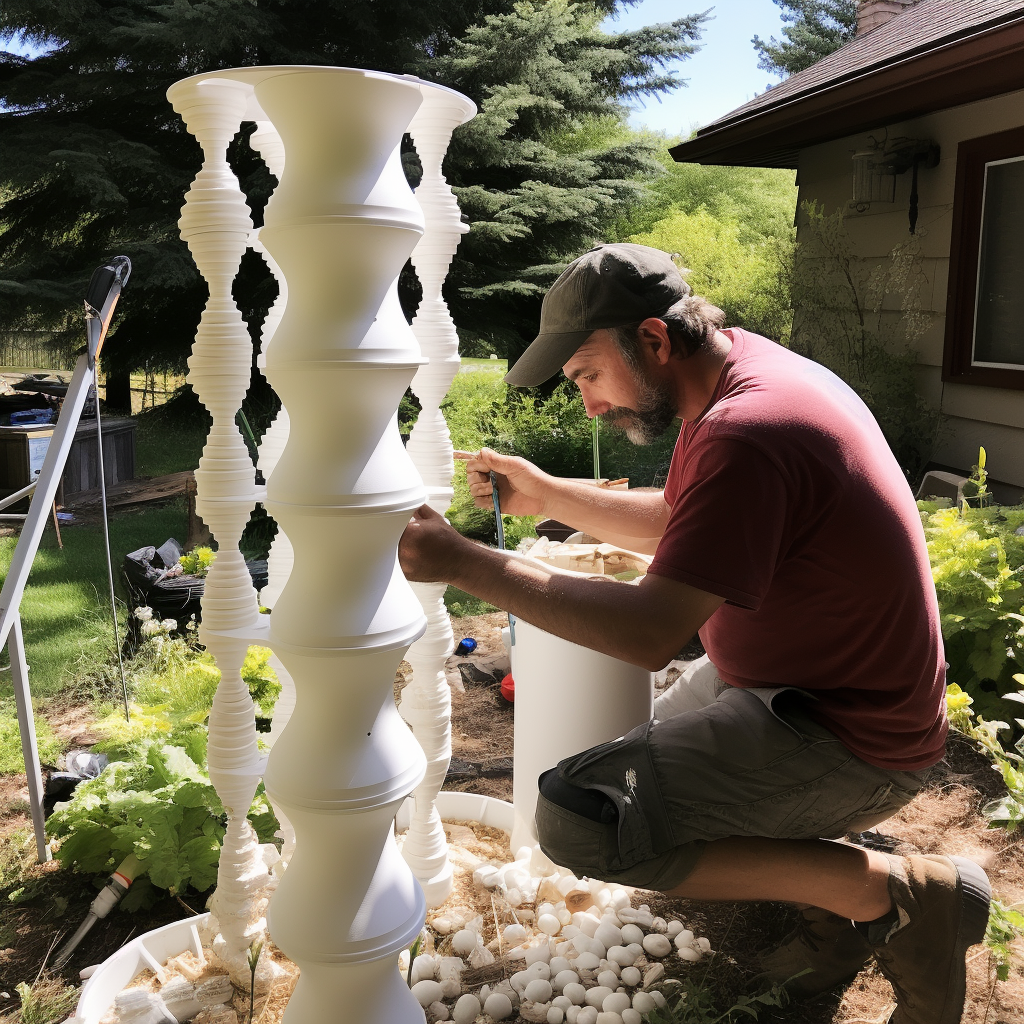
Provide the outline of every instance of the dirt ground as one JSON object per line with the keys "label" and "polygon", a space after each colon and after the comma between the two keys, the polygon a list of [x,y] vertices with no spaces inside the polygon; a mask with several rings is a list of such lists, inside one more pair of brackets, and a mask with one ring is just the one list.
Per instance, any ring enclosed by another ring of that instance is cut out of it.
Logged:
{"label": "dirt ground", "polygon": [[[35,863],[24,776],[0,776],[0,1013],[16,1007],[15,984],[33,980],[47,957],[82,920],[101,882]],[[927,789],[897,815],[878,826],[879,831],[901,841],[900,852],[959,854],[973,858],[988,870],[996,896],[1006,905],[1024,903],[1024,834],[988,829],[978,809],[1000,791],[1001,783],[987,761],[967,740],[952,736],[945,761],[938,766]],[[453,762],[462,774],[451,774],[445,788],[472,791],[512,800],[513,707],[500,694],[501,629],[507,619],[496,614],[453,620],[457,641],[466,635],[476,638],[484,671],[451,671]],[[679,967],[726,998],[748,989],[758,971],[758,956],[778,944],[794,922],[793,910],[778,904],[712,904],[675,900],[638,891],[633,903],[648,902],[656,914],[685,919],[695,932],[708,936],[716,955],[698,964]],[[890,985],[871,967],[846,989],[777,1011],[763,1010],[760,1020],[793,1024],[884,1024],[893,1005]],[[204,910],[206,894],[186,893],[165,899],[145,914],[114,913],[96,926],[60,976],[77,985],[79,969],[101,961],[136,934]],[[1024,1019],[1024,948],[1005,982],[996,982],[990,954],[980,945],[969,953],[968,998],[963,1024],[1020,1024]],[[63,706],[48,716],[58,732],[78,747],[91,741],[87,708]],[[403,663],[394,687],[398,695],[407,679],[408,666]],[[14,840],[28,833],[24,846]]]}

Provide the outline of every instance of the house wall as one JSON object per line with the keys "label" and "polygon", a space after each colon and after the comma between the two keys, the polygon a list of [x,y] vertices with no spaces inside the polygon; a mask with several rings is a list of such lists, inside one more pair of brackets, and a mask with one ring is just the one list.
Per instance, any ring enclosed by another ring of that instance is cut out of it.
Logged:
{"label": "house wall", "polygon": [[[816,201],[828,214],[843,208],[854,254],[869,260],[884,257],[907,238],[911,172],[898,176],[894,204],[876,203],[862,213],[850,208],[853,176],[852,153],[869,145],[869,134],[881,139],[887,127],[889,140],[902,136],[935,141],[942,148],[938,167],[919,170],[919,233],[924,272],[928,280],[923,297],[924,308],[933,315],[927,331],[913,343],[918,357],[918,382],[921,393],[946,414],[947,422],[933,461],[968,470],[976,461],[979,444],[986,447],[991,476],[1024,488],[1024,391],[944,383],[941,375],[957,149],[959,142],[1024,125],[1024,95],[1023,91],[953,108],[908,121],[878,126],[878,130],[810,148],[801,152],[798,177],[800,201]],[[798,239],[804,229],[798,214]],[[884,96],[879,97],[879,109],[884,111]]]}

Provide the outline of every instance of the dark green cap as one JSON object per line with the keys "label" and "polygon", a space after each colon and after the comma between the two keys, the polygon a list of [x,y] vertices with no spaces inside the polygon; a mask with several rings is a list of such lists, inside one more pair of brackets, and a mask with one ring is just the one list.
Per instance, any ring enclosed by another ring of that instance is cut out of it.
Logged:
{"label": "dark green cap", "polygon": [[669,255],[658,249],[632,243],[611,243],[596,246],[572,262],[551,287],[543,300],[539,334],[503,379],[514,386],[535,386],[548,379],[560,369],[595,330],[630,325],[664,313],[680,300],[690,294],[690,288]]}

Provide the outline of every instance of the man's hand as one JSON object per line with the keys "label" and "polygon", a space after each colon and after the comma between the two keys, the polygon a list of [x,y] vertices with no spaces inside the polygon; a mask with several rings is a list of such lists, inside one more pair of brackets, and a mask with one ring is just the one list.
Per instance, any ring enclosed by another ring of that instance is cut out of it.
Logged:
{"label": "man's hand", "polygon": [[472,543],[466,540],[437,513],[427,505],[423,505],[414,514],[399,543],[398,556],[402,570],[408,580],[416,582],[449,582],[453,575],[459,559],[467,555],[466,548],[473,548]]}
{"label": "man's hand", "polygon": [[552,478],[524,458],[503,455],[483,447],[478,453],[459,451],[454,452],[454,458],[467,462],[467,478],[470,490],[477,508],[493,509],[492,490],[489,472],[494,471],[497,478],[499,498],[503,514],[528,516],[545,514],[545,501]]}

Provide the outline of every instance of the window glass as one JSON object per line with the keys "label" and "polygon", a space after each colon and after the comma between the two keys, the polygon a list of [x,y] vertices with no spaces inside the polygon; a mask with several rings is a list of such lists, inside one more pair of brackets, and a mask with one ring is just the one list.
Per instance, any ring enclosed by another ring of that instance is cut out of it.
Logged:
{"label": "window glass", "polygon": [[1024,156],[986,164],[979,260],[973,359],[974,365],[1018,368],[1024,365]]}

